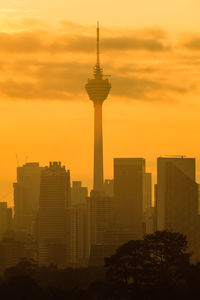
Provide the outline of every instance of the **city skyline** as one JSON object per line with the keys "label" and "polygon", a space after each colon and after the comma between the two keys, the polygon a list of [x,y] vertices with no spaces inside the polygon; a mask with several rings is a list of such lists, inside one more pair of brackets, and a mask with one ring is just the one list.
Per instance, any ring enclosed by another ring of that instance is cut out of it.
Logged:
{"label": "city skyline", "polygon": [[[200,122],[198,117],[200,112],[198,83],[200,79],[199,61],[198,30],[199,19],[197,13],[199,5],[196,1],[164,1],[162,4],[154,0],[134,4],[128,1],[115,7],[105,1],[85,15],[81,14],[81,5],[70,4],[67,8],[65,3],[59,0],[56,7],[54,3],[49,2],[28,1],[3,1],[0,8],[1,40],[0,54],[1,52],[0,106],[2,113],[0,124],[3,133],[1,139],[2,147],[0,161],[1,166],[0,177],[0,199],[12,203],[12,184],[16,178],[17,154],[20,166],[27,162],[38,162],[42,165],[48,165],[48,161],[60,161],[70,169],[72,180],[81,180],[85,186],[92,187],[93,151],[93,108],[84,90],[85,81],[90,75],[91,66],[95,63],[95,33],[96,20],[99,19],[102,30],[102,63],[107,74],[112,74],[111,82],[112,86],[111,95],[104,105],[104,160],[105,178],[113,178],[113,157],[145,157],[147,162],[147,171],[153,173],[153,182],[156,183],[156,158],[162,155],[184,155],[197,158],[197,182],[199,182],[200,168],[199,144],[198,137]],[[47,14],[46,7],[48,2],[49,8]],[[85,8],[91,2],[86,1]],[[112,17],[108,16],[112,10]]]}
{"label": "city skyline", "polygon": [[[91,0],[86,0],[83,7],[80,0],[68,5],[65,0],[46,0],[42,2],[30,0],[10,0],[5,4],[0,5],[0,107],[2,111],[0,125],[2,129],[0,164],[0,274],[2,278],[1,290],[8,295],[9,286],[16,283],[17,292],[12,294],[30,293],[35,300],[37,293],[53,299],[62,289],[61,298],[68,292],[78,295],[79,278],[93,281],[84,292],[87,299],[96,299],[100,292],[102,299],[126,299],[154,294],[153,299],[167,289],[175,295],[196,290],[195,276],[199,275],[200,245],[200,156],[199,152],[200,104],[200,30],[196,29],[200,22],[195,10],[200,7],[196,1],[164,0],[162,4],[157,0],[142,0],[137,5],[128,0],[114,6],[104,0],[97,6],[91,6]],[[56,284],[73,273],[73,277],[67,283],[63,281],[61,286]],[[99,281],[90,275],[91,271],[99,274]],[[68,9],[68,16],[63,15],[64,9]]]}

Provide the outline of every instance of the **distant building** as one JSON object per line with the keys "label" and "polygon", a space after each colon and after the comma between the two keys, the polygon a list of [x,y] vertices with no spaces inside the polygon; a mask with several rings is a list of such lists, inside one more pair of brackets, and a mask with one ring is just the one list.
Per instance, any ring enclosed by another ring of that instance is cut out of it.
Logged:
{"label": "distant building", "polygon": [[126,243],[131,240],[135,240],[136,238],[132,231],[126,228],[114,227],[110,227],[110,228],[104,231],[104,237],[103,244],[108,245],[113,245],[115,249],[116,249],[125,243]]}
{"label": "distant building", "polygon": [[33,230],[33,226],[39,206],[40,182],[41,166],[40,168],[39,163],[27,163],[21,167],[17,167],[17,182],[13,184],[14,188],[14,225],[16,231],[21,231],[26,232],[30,234]]}
{"label": "distant building", "polygon": [[6,233],[7,232],[12,230],[13,225],[12,218],[12,208],[8,208],[7,206],[7,202],[0,202],[0,242]]}
{"label": "distant building", "polygon": [[195,257],[199,256],[200,246],[200,222],[198,214],[198,185],[195,180],[195,158],[186,158],[180,157],[175,158],[161,157],[157,161],[157,173],[158,171],[156,194],[156,204],[157,226],[157,230],[167,230],[179,232],[187,235],[190,247],[195,253]]}
{"label": "distant building", "polygon": [[150,173],[145,173],[144,176],[144,215],[145,229],[145,233],[148,234],[153,233],[155,230],[155,207],[153,207],[152,198],[152,174]]}
{"label": "distant building", "polygon": [[114,195],[114,180],[108,179],[107,179],[104,181],[103,190],[106,196],[111,197],[115,196]]}
{"label": "distant building", "polygon": [[88,233],[87,207],[85,202],[85,204],[77,204],[72,206],[68,209],[67,216],[67,251],[68,255],[67,259],[67,263],[69,266],[78,267],[83,267],[87,266],[88,262],[90,248]]}
{"label": "distant building", "polygon": [[145,173],[144,176],[144,211],[145,211],[152,207],[152,174],[150,173]]}
{"label": "distant building", "polygon": [[105,263],[104,258],[109,257],[115,253],[115,246],[108,244],[109,245],[103,244],[96,244],[91,246],[91,250],[89,262],[89,267],[97,267],[104,266]]}
{"label": "distant building", "polygon": [[69,208],[70,198],[70,172],[65,170],[65,166],[61,166],[61,162],[50,162],[49,167],[45,167],[41,172],[40,191],[39,205],[38,224],[38,231],[39,253],[39,264],[44,265],[55,264],[59,266],[63,266],[66,265],[67,259],[67,241],[66,237],[67,227],[66,221],[67,223],[67,209]]}
{"label": "distant building", "polygon": [[136,239],[142,239],[144,232],[144,220],[145,198],[144,194],[145,186],[145,159],[141,158],[115,158],[114,161],[114,220],[118,228],[119,227],[125,228],[133,233]]}
{"label": "distant building", "polygon": [[117,249],[125,243],[126,243],[131,240],[136,239],[136,237],[133,233],[133,232],[127,229],[123,228],[109,226],[109,228],[105,229],[103,233],[103,242],[98,244],[93,244],[91,245],[91,249],[89,261],[89,266],[103,266],[105,262],[104,259],[105,257],[109,257],[114,254]]}
{"label": "distant building", "polygon": [[8,268],[14,266],[18,263],[19,263],[20,259],[24,257],[24,244],[20,241],[16,240],[12,238],[4,238],[0,243],[0,274],[3,274],[4,270]]}
{"label": "distant building", "polygon": [[113,202],[113,198],[107,197],[104,193],[95,191],[91,191],[91,195],[88,199],[88,218],[90,241],[91,245],[96,244],[102,244],[103,242],[104,231],[108,228],[109,228],[112,223]]}
{"label": "distant building", "polygon": [[82,185],[81,181],[74,181],[72,182],[71,195],[71,205],[82,204],[86,204],[86,199],[88,195],[88,191],[87,187],[82,187]]}

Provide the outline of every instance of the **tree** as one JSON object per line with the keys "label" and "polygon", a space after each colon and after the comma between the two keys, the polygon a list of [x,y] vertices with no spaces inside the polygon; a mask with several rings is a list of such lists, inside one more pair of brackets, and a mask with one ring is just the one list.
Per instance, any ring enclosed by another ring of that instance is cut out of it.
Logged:
{"label": "tree", "polygon": [[179,281],[184,279],[184,270],[188,268],[189,264],[189,260],[192,253],[187,252],[187,241],[186,236],[182,234],[177,232],[161,231],[156,232],[145,236],[144,241],[145,244],[148,245],[149,253],[151,257],[152,277],[154,277],[154,283],[176,283]]}
{"label": "tree", "polygon": [[158,231],[153,234],[145,236],[144,240],[139,240],[131,241],[123,245],[117,250],[115,254],[110,257],[105,259],[105,265],[107,269],[107,277],[111,283],[115,282],[117,285],[126,289],[129,288],[137,288],[147,286],[159,285],[164,283],[169,284],[174,283],[178,280],[183,279],[183,269],[189,265],[189,258],[191,254],[186,252],[187,248],[187,241],[185,236],[180,233],[176,233],[165,231]]}
{"label": "tree", "polygon": [[147,272],[150,266],[151,258],[149,254],[149,250],[146,243],[142,240],[133,240],[123,245],[118,249],[117,249],[116,253],[109,258],[105,258],[105,265],[107,268],[107,276],[110,281],[115,282],[119,285],[126,288],[131,285],[137,287],[144,284]]}

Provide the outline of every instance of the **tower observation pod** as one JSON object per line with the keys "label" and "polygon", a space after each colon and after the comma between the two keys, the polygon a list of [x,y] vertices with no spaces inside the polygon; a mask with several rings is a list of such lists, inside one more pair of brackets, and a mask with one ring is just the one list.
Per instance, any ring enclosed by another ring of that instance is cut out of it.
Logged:
{"label": "tower observation pod", "polygon": [[102,120],[102,107],[103,103],[107,98],[111,88],[111,85],[108,79],[104,79],[103,71],[100,65],[99,37],[99,25],[97,25],[97,60],[96,64],[94,68],[94,79],[89,79],[85,87],[91,101],[93,101],[94,107],[94,166],[93,183],[93,187],[94,191],[102,191],[104,178],[103,171],[103,143]]}

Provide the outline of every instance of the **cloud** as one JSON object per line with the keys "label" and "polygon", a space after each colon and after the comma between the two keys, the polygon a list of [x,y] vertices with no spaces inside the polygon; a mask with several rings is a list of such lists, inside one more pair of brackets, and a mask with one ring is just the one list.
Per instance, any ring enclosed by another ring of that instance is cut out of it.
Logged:
{"label": "cloud", "polygon": [[[16,100],[42,100],[46,101],[53,100],[59,100],[70,101],[88,99],[84,86],[87,80],[88,75],[87,71],[89,67],[88,63],[68,62],[49,62],[23,61],[24,60],[14,63],[11,67],[12,71],[7,78],[1,76],[0,81],[0,97]],[[145,101],[167,101],[173,97],[168,94],[184,94],[190,91],[190,87],[182,87],[181,84],[167,82],[157,79],[151,79],[145,76],[139,77],[127,74],[121,75],[119,71],[116,75],[111,65],[107,65],[113,75],[111,79],[112,85],[112,95],[122,99]],[[7,69],[6,64],[1,68],[3,70]]]}
{"label": "cloud", "polygon": [[159,80],[152,80],[146,77],[139,78],[137,77],[115,77],[113,85],[113,94],[135,100],[152,101],[160,101],[164,99],[168,101],[169,98],[171,102],[172,95],[170,98],[168,94],[184,94],[190,91],[190,87],[182,87],[181,84],[175,83],[171,83],[163,82]]}
{"label": "cloud", "polygon": [[29,32],[23,32],[19,33],[12,34],[8,33],[0,33],[0,52],[10,53],[27,53],[39,51],[42,51],[43,47],[43,43],[38,34],[33,33]]}
{"label": "cloud", "polygon": [[[77,31],[76,25],[72,24],[68,21],[68,28],[61,31],[57,30],[52,30],[43,24],[40,20],[27,18],[29,19],[23,19],[18,26],[22,28],[26,27],[31,29],[5,33],[0,33],[0,51],[9,52],[22,52],[20,53],[28,52],[28,53],[37,51],[49,53],[70,52],[90,53],[94,51],[96,46],[96,38],[93,32],[88,31],[86,34],[84,30],[88,29],[83,27],[80,33],[73,32],[73,27]],[[161,31],[155,30],[147,30],[142,32],[136,31],[122,32],[115,36],[111,33],[108,35],[101,38],[101,45],[104,52],[111,51],[119,52],[126,51],[134,51],[143,50],[151,52],[161,52],[170,50],[171,48],[170,44]],[[35,26],[38,30],[32,30]],[[37,28],[41,27],[41,29]]]}
{"label": "cloud", "polygon": [[[0,32],[0,97],[4,99],[32,101],[37,100],[57,100],[70,101],[88,99],[84,86],[88,77],[92,76],[92,68],[95,62],[95,28],[64,21],[59,28],[52,29],[38,19],[23,19],[20,23],[19,30],[10,32]],[[101,40],[102,57],[105,73],[111,74],[112,92],[113,98],[153,102],[158,101],[174,101],[187,94],[196,88],[192,79],[188,75],[191,71],[191,66],[183,63],[187,58],[182,59],[180,55],[175,53],[167,33],[159,28],[134,30],[130,29],[121,29],[117,30],[107,28]],[[27,29],[22,31],[22,25]]]}
{"label": "cloud", "polygon": [[102,45],[103,43],[105,49],[114,50],[118,50],[122,51],[127,50],[138,50],[157,51],[166,51],[170,49],[170,45],[163,45],[165,44],[161,41],[151,38],[147,39],[143,38],[127,37],[118,37],[114,38],[110,37],[103,40],[102,41]]}
{"label": "cloud", "polygon": [[[7,78],[0,78],[0,97],[5,98],[16,100],[72,100],[79,95],[84,91],[84,87],[86,75],[85,72],[86,66],[82,64],[82,65],[75,62],[71,63],[55,63],[49,62],[43,63],[31,61],[21,61],[12,65],[12,73],[20,75],[13,79],[12,80],[11,76]],[[21,63],[23,67],[22,71],[20,68]]]}
{"label": "cloud", "polygon": [[200,50],[200,36],[198,36],[191,38],[191,39],[184,43],[184,47],[191,50]]}

